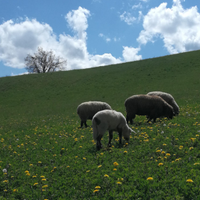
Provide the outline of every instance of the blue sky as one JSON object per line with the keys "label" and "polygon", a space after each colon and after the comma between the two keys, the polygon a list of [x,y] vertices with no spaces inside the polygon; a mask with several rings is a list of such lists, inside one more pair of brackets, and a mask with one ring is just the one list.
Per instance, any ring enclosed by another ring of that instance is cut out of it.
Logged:
{"label": "blue sky", "polygon": [[119,1],[113,0],[75,0],[71,1],[63,0],[41,0],[28,1],[22,0],[0,0],[0,77],[15,75],[26,73],[24,62],[24,58],[29,54],[33,54],[40,47],[46,50],[52,50],[56,55],[68,60],[64,70],[81,69],[126,62],[156,57],[194,50],[200,49],[200,17],[199,8],[200,4],[199,0],[123,0]]}

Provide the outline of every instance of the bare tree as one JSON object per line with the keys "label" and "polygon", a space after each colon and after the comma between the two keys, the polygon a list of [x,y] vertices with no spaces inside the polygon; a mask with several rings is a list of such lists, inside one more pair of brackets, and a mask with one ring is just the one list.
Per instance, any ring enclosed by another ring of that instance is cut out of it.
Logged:
{"label": "bare tree", "polygon": [[29,53],[25,59],[25,62],[26,68],[28,72],[39,73],[44,73],[57,71],[65,69],[63,67],[63,65],[68,61],[64,60],[63,60],[59,57],[57,57],[54,55],[52,50],[48,51],[43,50],[43,48],[39,47],[38,48],[38,52],[34,53],[34,55],[30,55]]}

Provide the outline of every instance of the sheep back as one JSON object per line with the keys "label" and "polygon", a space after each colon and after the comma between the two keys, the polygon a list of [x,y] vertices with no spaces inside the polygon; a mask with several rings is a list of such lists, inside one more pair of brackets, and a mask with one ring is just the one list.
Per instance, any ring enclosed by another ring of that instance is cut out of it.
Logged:
{"label": "sheep back", "polygon": [[79,116],[81,120],[86,121],[88,119],[92,120],[93,116],[99,111],[107,109],[112,109],[110,105],[105,102],[97,101],[87,101],[89,102],[84,102],[80,104],[77,108],[77,113]]}
{"label": "sheep back", "polygon": [[165,92],[159,91],[154,91],[150,92],[146,95],[154,95],[159,96],[163,99],[169,104],[173,107],[175,115],[178,115],[179,113],[179,107],[174,98],[171,94]]}
{"label": "sheep back", "polygon": [[127,121],[135,118],[135,115],[146,115],[151,119],[149,120],[154,119],[155,122],[156,118],[165,116],[166,117],[172,118],[173,116],[173,108],[164,100],[160,97],[159,96],[141,95],[133,95],[125,100],[125,104],[127,115]]}

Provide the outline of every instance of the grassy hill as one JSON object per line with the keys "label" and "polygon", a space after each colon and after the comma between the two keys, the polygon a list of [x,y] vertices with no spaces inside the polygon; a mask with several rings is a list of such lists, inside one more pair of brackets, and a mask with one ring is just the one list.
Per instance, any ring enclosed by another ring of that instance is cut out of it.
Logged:
{"label": "grassy hill", "polygon": [[[199,90],[200,82],[200,51],[194,51],[174,55],[96,68],[44,74],[37,74],[0,78],[0,183],[0,199],[105,199],[198,199],[200,193],[199,186],[200,182],[199,171],[200,162],[199,147],[200,118],[199,114],[200,96]],[[96,153],[95,144],[92,138],[92,128],[78,129],[80,121],[76,113],[77,106],[83,101],[96,100],[104,101],[110,104],[113,109],[120,111],[125,115],[124,100],[134,94],[143,94],[156,90],[165,91],[173,95],[180,108],[180,115],[171,120],[162,119],[154,124],[146,123],[145,117],[137,116],[132,127],[137,133],[131,137],[129,145],[124,142],[123,147],[119,147],[117,133],[114,137],[112,149],[107,149],[108,136],[104,135],[103,139],[104,149]]]}

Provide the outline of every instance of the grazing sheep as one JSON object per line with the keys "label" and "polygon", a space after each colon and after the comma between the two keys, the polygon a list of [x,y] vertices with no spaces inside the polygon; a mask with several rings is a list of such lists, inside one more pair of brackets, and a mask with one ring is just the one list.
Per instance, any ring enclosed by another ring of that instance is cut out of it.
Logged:
{"label": "grazing sheep", "polygon": [[174,114],[172,106],[170,105],[164,100],[160,97],[159,96],[141,95],[134,95],[126,99],[125,104],[127,114],[126,116],[127,124],[130,120],[131,125],[132,124],[136,114],[139,115],[147,115],[149,119],[148,122],[153,119],[155,123],[156,119],[156,118],[163,117],[163,116],[172,119]]}
{"label": "grazing sheep", "polygon": [[175,100],[171,94],[159,91],[153,91],[151,92],[150,92],[146,95],[154,95],[159,96],[163,99],[169,104],[173,107],[175,115],[178,115],[179,113],[179,107]]}
{"label": "grazing sheep", "polygon": [[108,146],[111,146],[111,141],[113,137],[113,131],[117,131],[119,134],[119,142],[121,145],[122,141],[122,136],[128,141],[129,141],[130,133],[135,131],[130,128],[126,122],[126,120],[122,113],[112,110],[102,110],[104,111],[99,111],[99,112],[95,114],[92,120],[93,134],[93,138],[96,142],[97,140],[96,146],[97,150],[100,150],[102,147],[101,143],[101,139],[106,131],[108,130],[109,132],[109,141]]}
{"label": "grazing sheep", "polygon": [[96,101],[90,101],[88,102],[84,102],[80,104],[77,108],[77,113],[79,116],[81,120],[81,129],[83,126],[84,123],[85,127],[87,127],[86,120],[87,122],[87,118],[88,119],[92,120],[93,116],[99,111],[107,109],[112,109],[110,105],[104,102]]}

